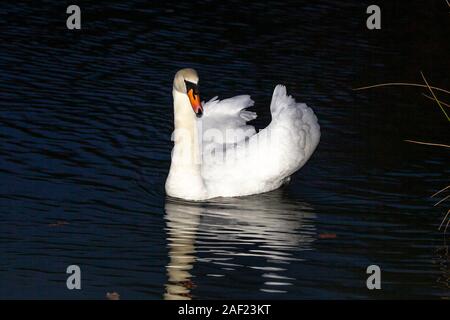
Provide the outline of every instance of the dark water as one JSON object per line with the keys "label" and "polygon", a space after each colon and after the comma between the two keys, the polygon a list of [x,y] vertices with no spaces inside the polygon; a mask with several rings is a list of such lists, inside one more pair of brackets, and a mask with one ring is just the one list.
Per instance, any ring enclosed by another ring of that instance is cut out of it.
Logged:
{"label": "dark water", "polygon": [[[79,3],[82,11],[82,31],[68,31],[65,25],[67,3],[40,2],[0,3],[0,298],[77,298],[104,299],[107,292],[118,292],[122,299],[207,298],[335,299],[340,298],[449,298],[448,237],[436,229],[449,205],[432,206],[437,200],[428,197],[449,183],[448,151],[405,143],[404,139],[449,143],[448,124],[438,106],[421,95],[421,88],[389,87],[355,92],[354,87],[389,81],[421,82],[420,71],[436,86],[449,89],[449,15],[444,1],[411,4],[398,2],[382,5],[382,30],[368,31],[365,25],[367,2],[305,1],[244,4],[227,1],[197,3],[159,4],[146,1]],[[292,95],[314,108],[321,124],[322,136],[317,152],[286,188],[271,193],[235,199],[221,199],[199,204],[166,198],[163,188],[170,163],[172,116],[171,86],[174,73],[182,67],[195,67],[200,74],[203,99],[251,93],[259,118],[253,123],[260,129],[270,121],[269,104],[274,85],[284,83]],[[382,271],[382,290],[369,291],[366,287],[366,266],[378,264]],[[82,290],[67,290],[65,269],[74,263],[82,269]]]}

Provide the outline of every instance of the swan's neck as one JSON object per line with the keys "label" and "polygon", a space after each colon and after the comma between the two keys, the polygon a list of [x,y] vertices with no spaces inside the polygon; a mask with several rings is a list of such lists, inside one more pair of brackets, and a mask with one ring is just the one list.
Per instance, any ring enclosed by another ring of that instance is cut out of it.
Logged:
{"label": "swan's neck", "polygon": [[197,119],[186,94],[183,94],[174,89],[173,91],[174,107],[174,119],[175,129],[173,134],[174,146],[172,153],[172,160],[169,175],[166,184],[166,191],[172,196],[195,199],[200,194],[200,198],[204,198],[206,193],[203,181],[201,175],[201,149]]}
{"label": "swan's neck", "polygon": [[175,90],[173,90],[174,104],[174,120],[175,128],[173,136],[175,145],[172,157],[176,156],[176,158],[172,158],[172,162],[186,170],[191,171],[196,171],[200,172],[201,165],[199,136],[198,132],[196,116],[191,107],[187,95],[182,94]]}

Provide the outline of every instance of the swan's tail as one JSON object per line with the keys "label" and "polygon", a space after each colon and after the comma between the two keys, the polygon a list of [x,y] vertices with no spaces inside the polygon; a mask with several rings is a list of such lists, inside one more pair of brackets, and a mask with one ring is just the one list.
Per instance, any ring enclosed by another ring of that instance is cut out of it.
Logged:
{"label": "swan's tail", "polygon": [[303,103],[297,103],[293,97],[287,94],[286,86],[282,85],[277,85],[274,90],[270,107],[272,116],[271,128],[285,133],[284,137],[290,137],[284,139],[287,147],[286,150],[289,153],[285,156],[290,158],[290,173],[297,171],[310,157],[318,145],[320,138],[320,127],[317,118],[312,109]]}
{"label": "swan's tail", "polygon": [[289,106],[295,106],[296,103],[292,96],[288,96],[287,93],[286,87],[280,84],[276,86],[274,90],[270,107],[272,117],[276,117],[283,109]]}

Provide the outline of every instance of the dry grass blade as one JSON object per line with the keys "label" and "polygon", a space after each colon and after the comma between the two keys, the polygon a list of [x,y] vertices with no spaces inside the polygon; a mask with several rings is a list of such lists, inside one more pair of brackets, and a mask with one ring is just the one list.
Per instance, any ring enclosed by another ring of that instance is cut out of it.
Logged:
{"label": "dry grass blade", "polygon": [[[422,72],[420,72],[422,77],[425,84],[398,82],[384,83],[373,85],[356,88],[352,89],[355,91],[388,86],[408,86],[426,88],[431,92],[431,96],[423,93],[424,96],[436,102],[447,119],[450,123],[450,118],[445,110],[444,106],[450,109],[450,104],[440,101],[435,94],[434,90],[435,91],[443,92],[450,95],[450,91],[441,88],[430,86],[427,80]],[[406,142],[418,144],[422,145],[433,146],[437,147],[450,148],[450,145],[435,143],[426,142],[411,140],[405,140]],[[439,231],[447,220],[444,231],[445,234],[450,224],[450,219],[448,219],[450,212],[450,208],[446,214],[439,227]],[[430,197],[434,197],[449,189],[450,185],[449,185],[435,193]],[[438,205],[450,198],[450,195],[448,195],[442,199],[433,206],[436,206]],[[447,5],[450,7],[450,1],[446,0]]]}
{"label": "dry grass blade", "polygon": [[449,122],[450,120],[450,118],[443,107],[440,103],[440,102],[437,98],[433,90],[429,85],[425,77],[421,71],[421,75],[424,81],[428,88],[434,99],[438,104],[442,111],[446,117]]}
{"label": "dry grass blade", "polygon": [[436,96],[433,90],[444,92],[450,95],[450,91],[441,88],[435,87],[429,85],[428,82],[422,72],[421,71],[421,75],[425,83],[425,85],[421,84],[411,83],[398,83],[394,82],[390,83],[384,83],[368,86],[356,88],[352,89],[356,91],[362,90],[379,87],[388,86],[408,86],[423,87],[428,88],[433,97],[433,100],[435,100],[446,117],[449,122],[450,122],[450,118],[448,114],[447,114],[440,101]]}
{"label": "dry grass blade", "polygon": [[[450,108],[450,104],[448,104],[440,100],[438,100],[442,105],[447,107]],[[422,95],[429,99],[434,100],[435,100],[434,98],[424,93]]]}
{"label": "dry grass blade", "polygon": [[450,195],[446,196],[446,197],[442,199],[433,206],[437,206],[441,203],[445,201],[449,198],[450,198]]}
{"label": "dry grass blade", "polygon": [[450,223],[450,219],[446,220],[448,218],[450,213],[450,209],[449,209],[446,214],[441,223],[438,229],[439,230],[441,230],[442,227],[445,222],[447,220],[447,222],[444,230],[444,232],[445,234]]}
{"label": "dry grass blade", "polygon": [[438,229],[439,230],[441,229],[444,223],[447,219],[447,217],[448,217],[450,213],[450,208],[447,213],[443,219]]}
{"label": "dry grass blade", "polygon": [[450,188],[450,185],[449,185],[433,194],[431,197],[434,197]]}
{"label": "dry grass blade", "polygon": [[[428,86],[427,85],[412,83],[398,83],[392,82],[394,83],[384,83],[368,86],[363,87],[355,88],[352,90],[356,91],[374,88],[388,86],[412,86],[417,87],[428,88]],[[430,86],[431,89],[449,94],[450,94],[450,91],[441,88]]]}
{"label": "dry grass blade", "polygon": [[410,140],[405,140],[403,141],[417,144],[433,146],[448,148],[450,148],[450,145],[441,144],[435,143],[431,143],[418,141]]}

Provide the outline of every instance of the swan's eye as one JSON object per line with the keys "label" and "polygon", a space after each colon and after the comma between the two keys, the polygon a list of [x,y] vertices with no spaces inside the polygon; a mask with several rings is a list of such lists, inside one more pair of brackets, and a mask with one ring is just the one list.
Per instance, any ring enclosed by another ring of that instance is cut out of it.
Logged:
{"label": "swan's eye", "polygon": [[186,92],[189,92],[192,88],[194,95],[199,95],[198,85],[192,82],[185,80],[186,90]]}

